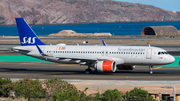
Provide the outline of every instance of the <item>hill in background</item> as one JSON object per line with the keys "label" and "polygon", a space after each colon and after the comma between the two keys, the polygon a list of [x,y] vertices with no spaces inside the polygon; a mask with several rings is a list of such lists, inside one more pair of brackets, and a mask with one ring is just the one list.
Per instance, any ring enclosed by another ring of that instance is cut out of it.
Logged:
{"label": "hill in background", "polygon": [[1,0],[0,3],[0,25],[10,25],[15,24],[15,17],[22,17],[30,24],[65,24],[72,23],[70,24],[89,23],[98,23],[119,22],[129,22],[150,21],[180,21],[180,12],[170,11],[164,10],[150,5],[146,5],[134,3],[121,2],[117,1],[107,0]]}

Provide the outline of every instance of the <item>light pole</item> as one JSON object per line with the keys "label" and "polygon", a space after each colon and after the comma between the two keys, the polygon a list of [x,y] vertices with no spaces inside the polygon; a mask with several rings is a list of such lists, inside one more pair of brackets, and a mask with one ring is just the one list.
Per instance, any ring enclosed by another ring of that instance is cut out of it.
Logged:
{"label": "light pole", "polygon": [[176,97],[175,86],[165,86],[160,88],[173,88],[174,100],[175,101],[176,101]]}

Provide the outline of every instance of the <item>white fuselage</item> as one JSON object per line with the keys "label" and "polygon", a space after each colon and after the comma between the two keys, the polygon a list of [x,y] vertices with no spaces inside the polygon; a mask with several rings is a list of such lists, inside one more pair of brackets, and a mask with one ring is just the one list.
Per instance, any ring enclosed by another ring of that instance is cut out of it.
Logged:
{"label": "white fuselage", "polygon": [[81,45],[83,46],[77,45],[41,45],[39,46],[41,49],[47,56],[42,56],[38,51],[36,47],[37,46],[23,46],[13,47],[13,51],[14,50],[21,48],[30,50],[30,52],[26,53],[22,53],[31,56],[49,61],[51,61],[61,63],[75,63],[86,62],[85,60],[81,60],[81,59],[85,59],[89,60],[94,59],[101,59],[105,60],[106,59],[115,61],[117,65],[122,65],[120,64],[127,65],[161,65],[168,64],[174,62],[174,57],[169,54],[163,49],[157,47],[139,46],[92,46],[86,45],[88,46]]}

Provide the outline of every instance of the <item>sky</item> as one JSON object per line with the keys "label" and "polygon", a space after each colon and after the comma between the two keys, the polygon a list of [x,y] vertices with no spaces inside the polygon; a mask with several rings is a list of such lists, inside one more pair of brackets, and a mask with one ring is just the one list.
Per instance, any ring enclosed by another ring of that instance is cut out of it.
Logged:
{"label": "sky", "polygon": [[128,2],[135,3],[146,4],[155,6],[166,10],[175,11],[179,11],[180,13],[180,0],[113,0],[115,1],[119,1]]}

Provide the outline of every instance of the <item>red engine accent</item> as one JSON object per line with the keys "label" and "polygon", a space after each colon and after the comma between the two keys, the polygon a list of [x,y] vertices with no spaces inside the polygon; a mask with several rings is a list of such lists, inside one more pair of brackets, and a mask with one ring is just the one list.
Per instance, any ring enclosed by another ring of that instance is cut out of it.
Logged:
{"label": "red engine accent", "polygon": [[111,72],[112,66],[113,61],[103,61],[103,63],[102,67],[104,72]]}
{"label": "red engine accent", "polygon": [[120,70],[133,70],[135,67],[136,66],[126,65],[119,65],[116,67]]}
{"label": "red engine accent", "polygon": [[95,68],[99,71],[104,72],[115,72],[116,70],[116,65],[114,61],[110,61],[106,60],[107,61],[98,61],[96,65],[95,64]]}

